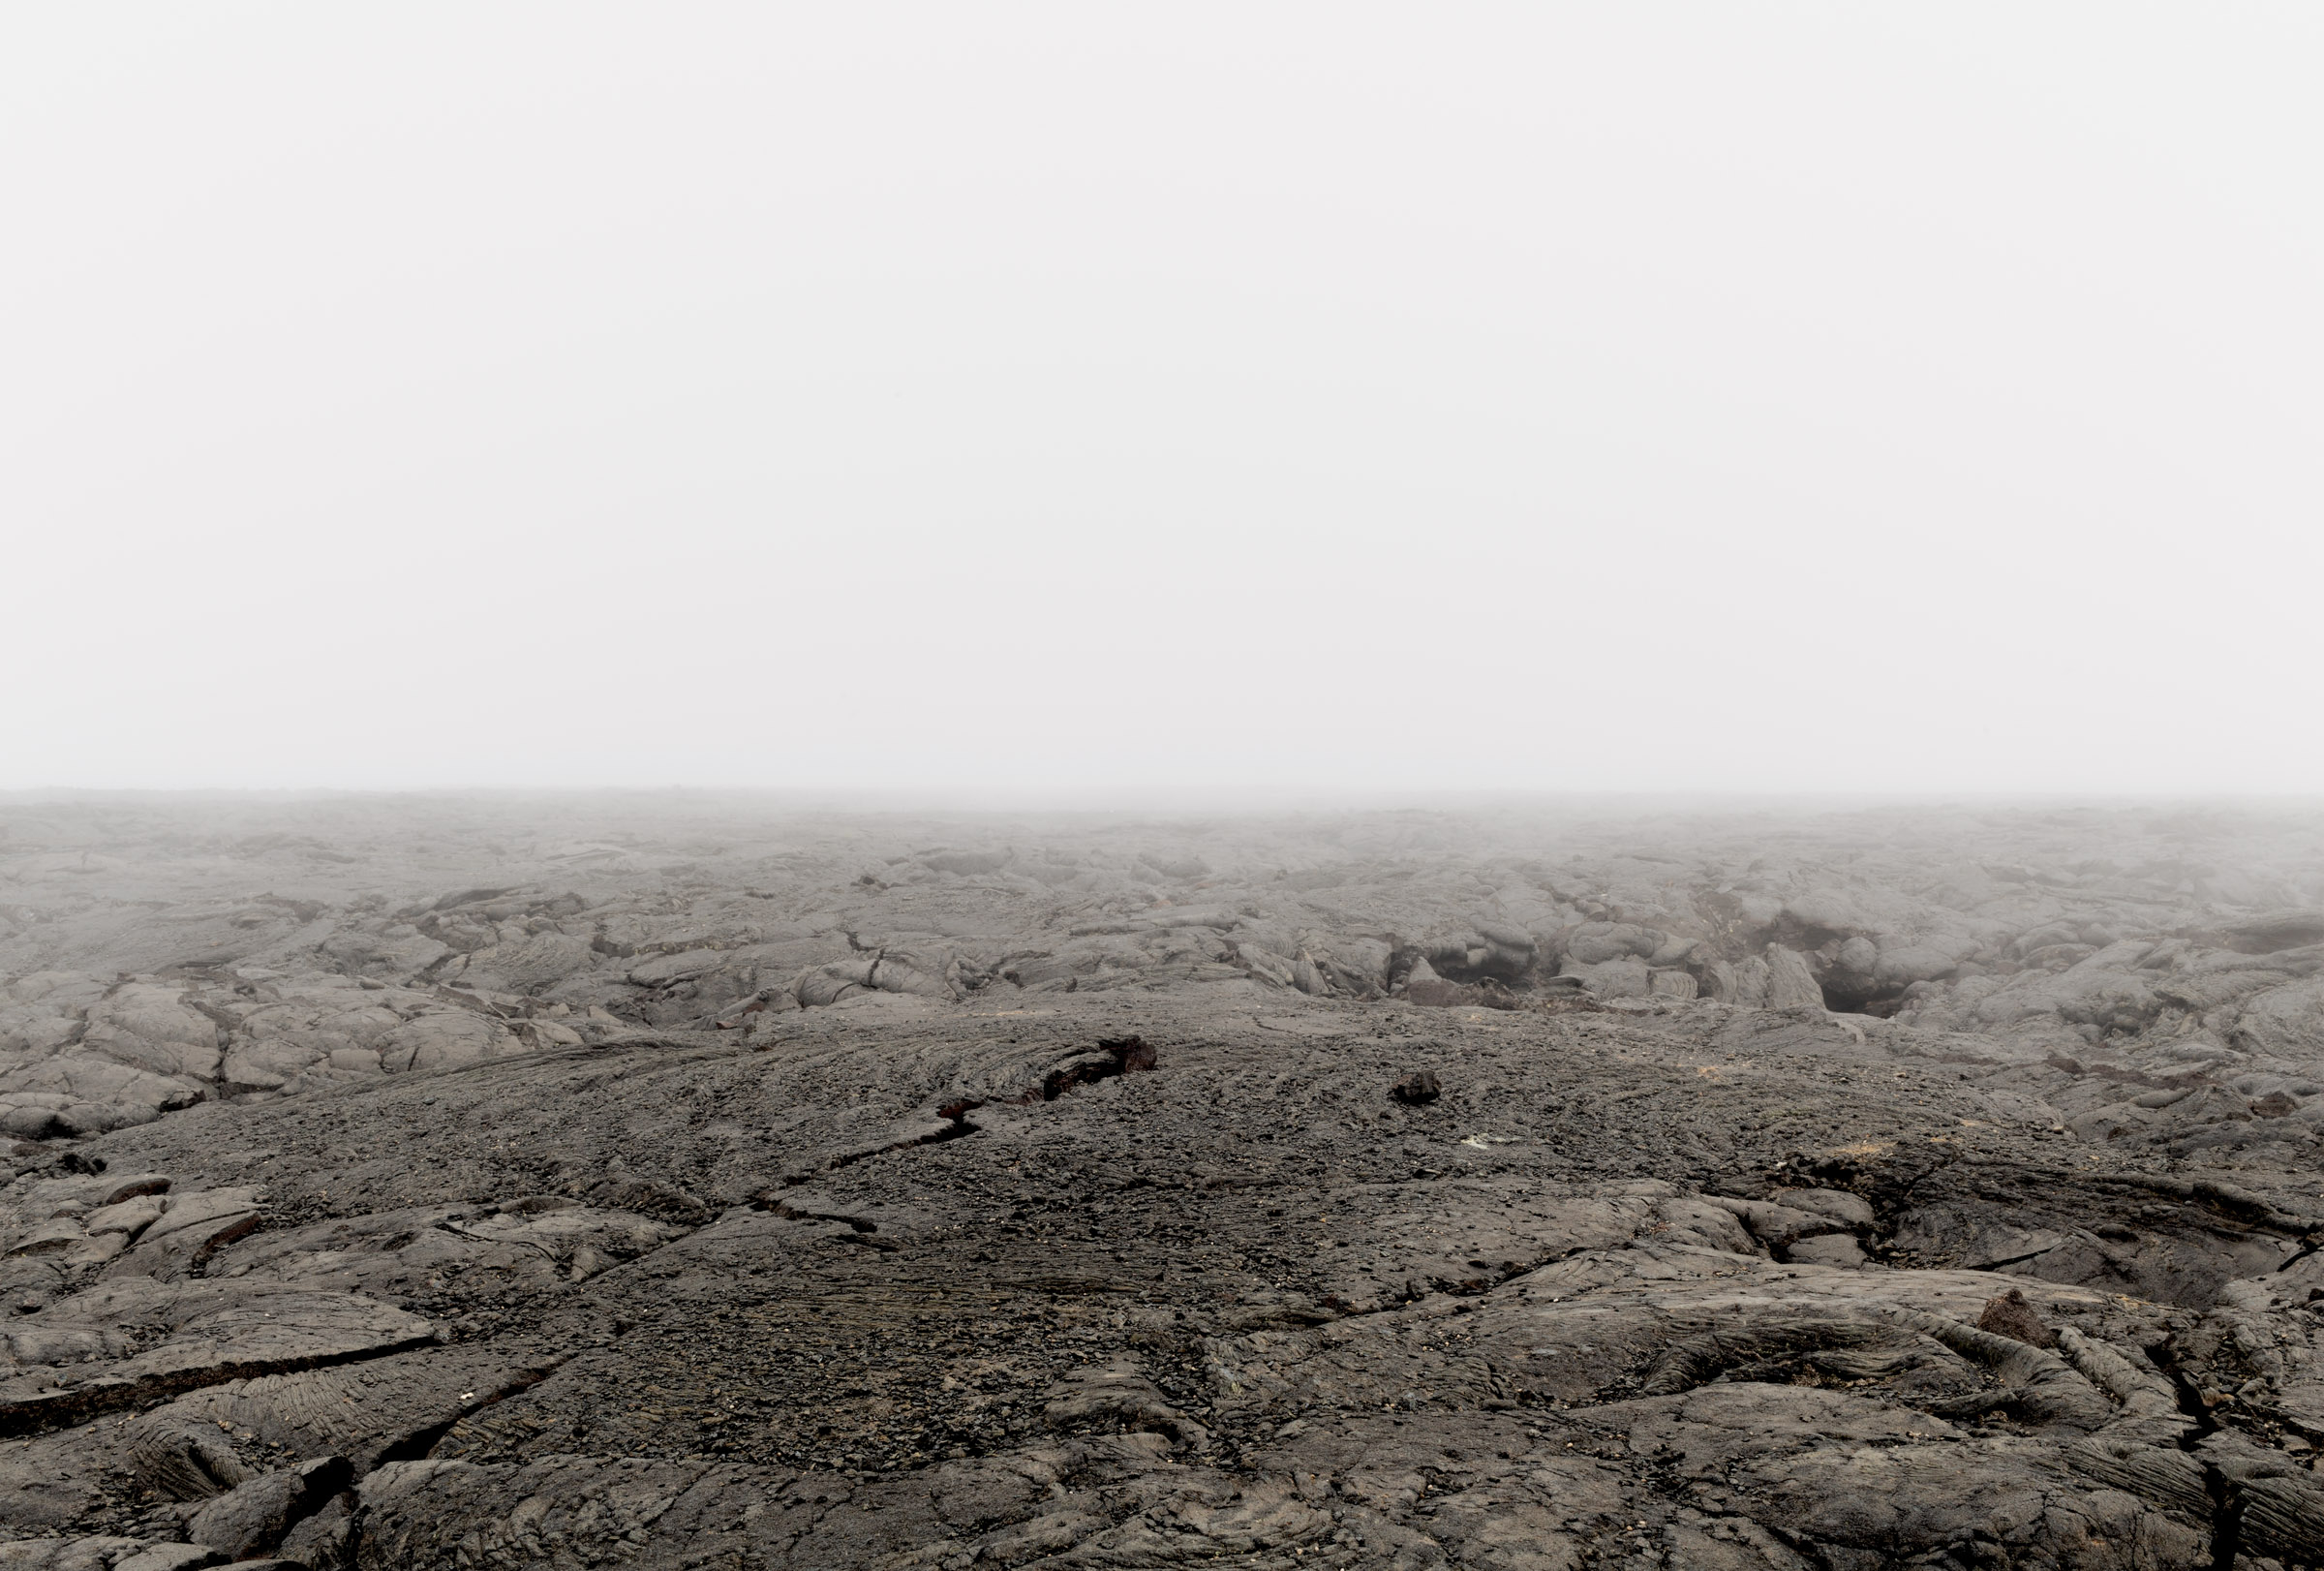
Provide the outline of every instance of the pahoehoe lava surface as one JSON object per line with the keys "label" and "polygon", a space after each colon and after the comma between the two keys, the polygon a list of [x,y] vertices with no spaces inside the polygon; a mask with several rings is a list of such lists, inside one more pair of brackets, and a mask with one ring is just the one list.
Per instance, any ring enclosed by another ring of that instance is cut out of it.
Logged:
{"label": "pahoehoe lava surface", "polygon": [[14,1175],[0,1197],[0,1566],[149,1571],[238,1561],[333,1571],[487,1566],[990,1567],[2267,1567],[2324,1563],[2324,816],[2243,807],[1403,813],[1192,818],[839,816],[696,797],[21,800],[0,805],[0,1120]]}

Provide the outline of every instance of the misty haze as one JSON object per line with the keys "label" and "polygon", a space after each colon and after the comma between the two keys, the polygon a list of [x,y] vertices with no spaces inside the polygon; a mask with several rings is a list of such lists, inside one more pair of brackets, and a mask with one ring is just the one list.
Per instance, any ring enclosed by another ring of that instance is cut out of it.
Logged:
{"label": "misty haze", "polygon": [[1662,1571],[2297,1571],[2324,1551],[2324,735],[2315,629],[2324,312],[2324,18],[2296,6],[1204,8],[285,7],[23,7],[0,18],[0,281],[11,303],[0,388],[0,1571],[473,1571],[486,1567]]}

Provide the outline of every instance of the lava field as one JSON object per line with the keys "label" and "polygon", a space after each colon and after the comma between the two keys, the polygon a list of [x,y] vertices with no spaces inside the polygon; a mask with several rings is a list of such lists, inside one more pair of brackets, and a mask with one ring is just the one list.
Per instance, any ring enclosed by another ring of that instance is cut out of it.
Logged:
{"label": "lava field", "polygon": [[0,802],[0,1569],[162,1571],[229,1562],[331,1571],[453,1567],[1099,1568],[2261,1568],[2324,1562],[2324,815],[2247,804],[1681,808],[1647,803],[1263,815],[816,813],[736,795],[28,797]]}

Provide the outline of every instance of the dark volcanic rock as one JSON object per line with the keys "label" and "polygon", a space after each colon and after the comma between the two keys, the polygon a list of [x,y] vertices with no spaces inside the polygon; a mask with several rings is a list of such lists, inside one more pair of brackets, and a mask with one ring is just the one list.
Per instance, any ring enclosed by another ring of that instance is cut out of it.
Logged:
{"label": "dark volcanic rock", "polygon": [[1390,1094],[1393,1099],[1408,1106],[1422,1106],[1437,1101],[1441,1094],[1441,1087],[1437,1077],[1433,1072],[1422,1070],[1406,1075],[1391,1087]]}
{"label": "dark volcanic rock", "polygon": [[1978,1329],[2034,1347],[2047,1348],[2057,1346],[2057,1334],[2044,1325],[2020,1289],[2012,1288],[1987,1302],[1976,1323]]}
{"label": "dark volcanic rock", "polygon": [[279,1545],[290,1529],[317,1512],[352,1479],[352,1467],[346,1458],[331,1457],[304,1462],[294,1467],[250,1479],[209,1501],[187,1521],[187,1538],[193,1544],[218,1549],[235,1560],[248,1560]]}

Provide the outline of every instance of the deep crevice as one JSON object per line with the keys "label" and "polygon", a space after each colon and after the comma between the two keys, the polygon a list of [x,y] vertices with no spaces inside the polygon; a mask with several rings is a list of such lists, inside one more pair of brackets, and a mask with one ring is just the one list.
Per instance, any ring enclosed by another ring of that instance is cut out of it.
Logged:
{"label": "deep crevice", "polygon": [[825,1172],[835,1171],[886,1154],[938,1144],[980,1132],[980,1126],[968,1123],[965,1114],[986,1104],[980,1099],[961,1098],[937,1108],[938,1116],[949,1122],[936,1129],[912,1138],[864,1150],[842,1154],[831,1159],[816,1171],[787,1175],[781,1182],[785,1188],[807,1183]]}
{"label": "deep crevice", "polygon": [[2211,1543],[2211,1571],[2232,1571],[2239,1552],[2243,1505],[2240,1494],[2219,1467],[2207,1462],[2204,1465],[2205,1490],[2212,1499],[2214,1520]]}
{"label": "deep crevice", "polygon": [[[2289,1270],[2324,1248],[2324,1231],[2309,1234],[2302,1243],[2300,1248],[2277,1268],[2278,1273]],[[2315,1294],[2311,1292],[2310,1302],[2314,1302]]]}
{"label": "deep crevice", "polygon": [[876,1223],[868,1218],[839,1213],[809,1210],[779,1201],[771,1201],[761,1208],[787,1219],[798,1220],[819,1220],[842,1223],[858,1234],[876,1234]]}
{"label": "deep crevice", "polygon": [[[2181,1364],[2174,1339],[2167,1339],[2148,1350],[2151,1360],[2170,1378],[2179,1409],[2191,1423],[2177,1439],[2181,1450],[2190,1453],[2197,1451],[2203,1440],[2221,1429],[2198,1386]],[[2203,1462],[2204,1486],[2212,1503],[2212,1528],[2210,1565],[2213,1571],[2232,1571],[2239,1552],[2243,1504],[2233,1483],[2215,1463]]]}
{"label": "deep crevice", "polygon": [[324,1509],[334,1499],[349,1492],[356,1479],[352,1463],[346,1458],[335,1456],[303,1463],[295,1471],[296,1487],[285,1503],[279,1530],[266,1533],[256,1546],[260,1557],[279,1547],[293,1529]]}
{"label": "deep crevice", "polygon": [[[1080,1087],[1128,1073],[1152,1071],[1156,1064],[1156,1051],[1137,1035],[1100,1039],[1095,1051],[1048,1073],[1041,1085],[1013,1099],[1018,1104],[1052,1101]],[[980,1126],[968,1122],[967,1114],[988,1104],[986,1099],[963,1096],[942,1104],[935,1111],[946,1122],[942,1126],[912,1138],[837,1155],[812,1172],[792,1174],[783,1178],[782,1186],[791,1188],[819,1175],[891,1153],[944,1143],[980,1132]]]}

